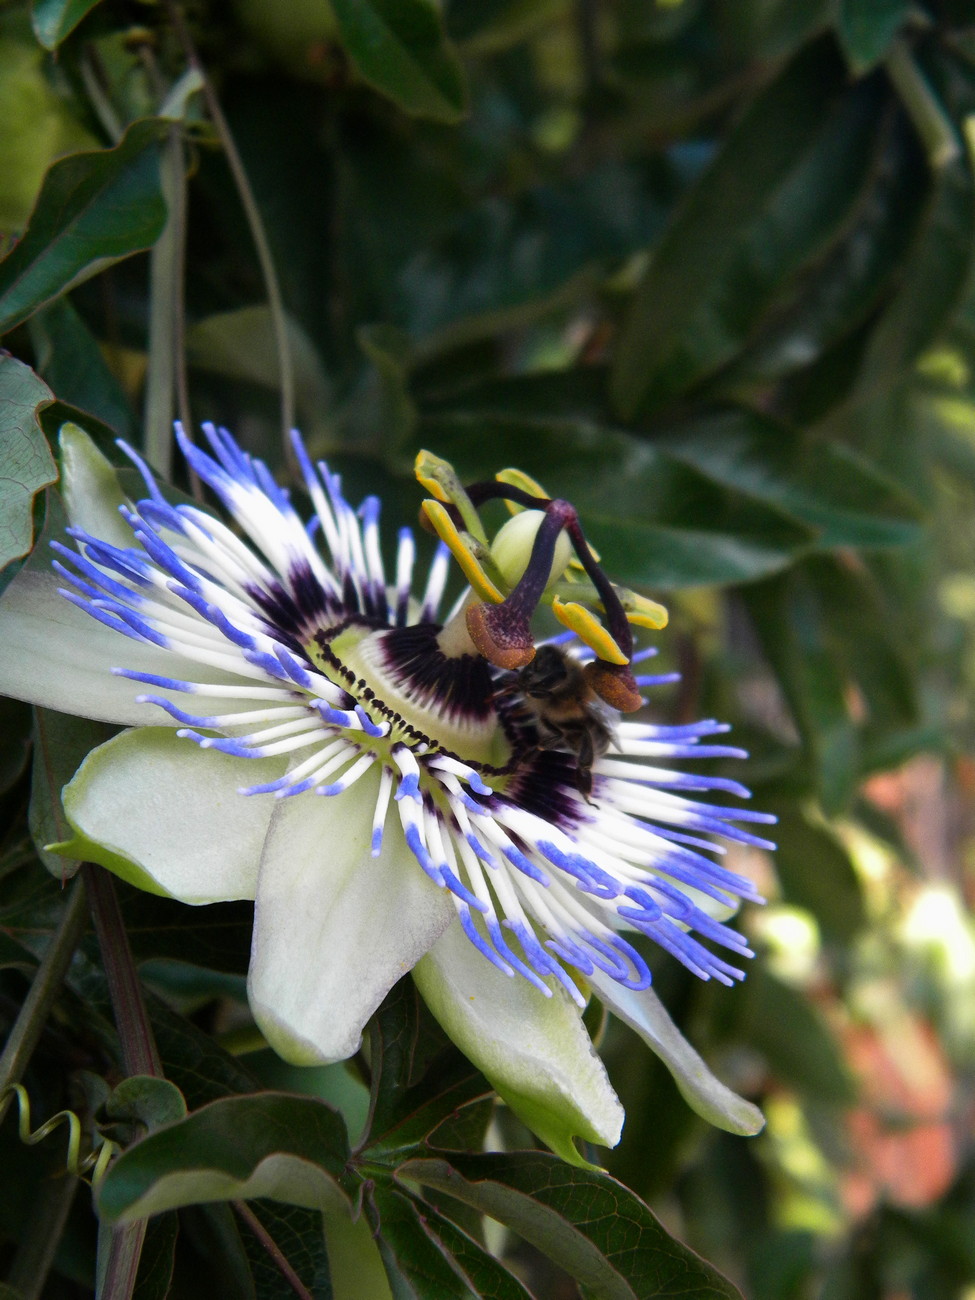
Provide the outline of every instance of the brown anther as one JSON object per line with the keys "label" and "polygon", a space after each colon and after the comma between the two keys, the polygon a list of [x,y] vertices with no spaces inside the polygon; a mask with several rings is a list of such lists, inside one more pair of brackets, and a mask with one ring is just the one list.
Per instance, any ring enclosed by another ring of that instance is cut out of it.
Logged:
{"label": "brown anther", "polygon": [[640,709],[644,703],[629,665],[616,665],[597,658],[584,667],[584,674],[590,688],[607,704],[622,713],[629,713]]}
{"label": "brown anther", "polygon": [[468,633],[479,653],[495,666],[507,670],[515,670],[523,667],[535,657],[535,649],[528,622],[512,618],[506,606],[481,603],[468,606],[465,616]]}
{"label": "brown anther", "polygon": [[418,521],[421,528],[426,532],[437,537],[437,532],[427,512],[425,504],[421,504],[418,514]]}

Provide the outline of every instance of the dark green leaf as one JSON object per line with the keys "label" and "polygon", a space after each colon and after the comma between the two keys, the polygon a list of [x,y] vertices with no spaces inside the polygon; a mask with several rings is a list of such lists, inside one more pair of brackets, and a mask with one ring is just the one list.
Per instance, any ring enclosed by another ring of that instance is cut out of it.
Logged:
{"label": "dark green leaf", "polygon": [[821,597],[802,576],[792,573],[746,587],[743,596],[766,657],[778,680],[799,731],[823,806],[830,814],[843,810],[851,799],[859,772],[859,740],[849,698],[849,676],[827,641]]}
{"label": "dark green leaf", "polygon": [[779,804],[766,798],[762,807],[777,814],[775,866],[786,901],[807,909],[815,917],[825,936],[834,941],[847,942],[862,928],[866,920],[865,905],[857,873],[843,844],[822,820],[793,803]]}
{"label": "dark green leaf", "polygon": [[137,1121],[151,1131],[163,1125],[179,1121],[186,1116],[186,1104],[178,1088],[167,1079],[142,1075],[128,1077],[114,1088],[106,1103],[106,1114],[113,1119],[125,1119]]}
{"label": "dark green leaf", "polygon": [[356,407],[375,406],[366,416],[374,421],[373,426],[382,430],[384,444],[389,459],[394,459],[415,428],[417,420],[416,407],[409,390],[409,372],[411,361],[411,351],[408,339],[394,327],[386,325],[363,326],[357,334],[360,346],[375,368],[376,378],[375,404],[359,400]]}
{"label": "dark green leaf", "polygon": [[160,965],[182,963],[207,968],[221,978],[238,979],[246,973],[249,956],[254,907],[247,902],[216,904],[202,908],[187,909],[183,904],[138,890],[119,881],[116,886],[134,953],[138,962],[152,961]]}
{"label": "dark green leaf", "polygon": [[132,123],[119,145],[111,149],[71,155],[56,162],[48,171],[25,234],[0,263],[0,334],[7,331],[64,292],[122,258],[152,246],[163,227],[167,214],[160,187],[160,142],[172,124],[162,119],[145,119]]}
{"label": "dark green leaf", "polygon": [[898,291],[872,333],[857,370],[855,396],[862,396],[902,375],[946,323],[962,301],[975,254],[975,184],[967,157],[961,156],[938,172],[922,221],[922,225],[905,265]]}
{"label": "dark green leaf", "polygon": [[[588,420],[539,418],[496,418],[471,409],[455,416],[437,415],[421,419],[420,440],[450,458],[466,480],[492,475],[498,464],[514,464],[540,479],[548,490],[573,501],[580,511],[586,531],[617,581],[666,589],[747,581],[783,568],[813,540],[814,533],[790,515],[727,490],[628,433],[592,427]],[[552,482],[552,466],[558,466],[558,478]]]}
{"label": "dark green leaf", "polygon": [[585,1295],[607,1300],[649,1300],[693,1296],[698,1300],[741,1300],[738,1291],[712,1267],[671,1236],[638,1198],[605,1173],[570,1167],[556,1157],[540,1152],[519,1152],[502,1155],[459,1155],[451,1160],[417,1159],[403,1166],[401,1174],[474,1207],[501,1222],[542,1251],[579,1282]]}
{"label": "dark green leaf", "polygon": [[493,196],[472,207],[464,207],[443,235],[412,254],[396,276],[396,292],[392,307],[395,317],[419,344],[423,354],[527,325],[590,294],[615,261],[636,252],[663,222],[663,207],[655,183],[660,179],[641,166],[604,165],[577,179],[535,187],[511,197]]}
{"label": "dark green leaf", "polygon": [[98,343],[67,298],[58,299],[31,318],[29,325],[38,370],[61,402],[71,404],[78,413],[72,417],[62,416],[61,422],[71,417],[88,430],[89,414],[118,434],[131,438],[136,428],[135,417],[124,391],[105,361]]}
{"label": "dark green leaf", "polygon": [[4,743],[0,750],[0,794],[5,792],[22,776],[30,752],[32,713],[29,706],[7,697],[0,697],[0,733],[4,738]]}
{"label": "dark green leaf", "polygon": [[267,1092],[258,1096],[229,1097],[216,1101],[176,1123],[159,1130],[127,1149],[109,1171],[99,1190],[99,1209],[108,1222],[132,1221],[157,1211],[205,1201],[266,1196],[311,1208],[325,1203],[343,1173],[350,1153],[344,1124],[332,1109],[316,1099]]}
{"label": "dark green leaf", "polygon": [[100,0],[33,0],[31,8],[31,19],[35,34],[39,42],[48,50],[54,50],[91,10],[96,7]]}
{"label": "dark green leaf", "polygon": [[27,366],[10,356],[0,353],[0,568],[29,551],[33,537],[32,508],[35,494],[57,478],[57,469],[39,424],[39,408],[53,401],[51,391]]}
{"label": "dark green leaf", "polygon": [[390,1272],[390,1281],[398,1300],[414,1297],[418,1300],[468,1300],[472,1296],[505,1300],[523,1300],[531,1295],[518,1280],[479,1244],[430,1206],[408,1194],[386,1186],[377,1186],[372,1199],[374,1225],[380,1250]]}
{"label": "dark green leaf", "polygon": [[434,1025],[411,981],[406,980],[394,987],[371,1023],[372,1097],[367,1148],[371,1159],[387,1160],[391,1155],[409,1150],[425,1142],[436,1129],[445,1134],[444,1126],[456,1121],[458,1114],[486,1123],[486,1117],[473,1105],[492,1092],[483,1077],[456,1049],[444,1043],[442,1032]]}
{"label": "dark green leaf", "polygon": [[170,1293],[179,1225],[178,1217],[174,1212],[153,1217],[148,1223],[140,1257],[136,1285],[131,1300],[166,1300]]}
{"label": "dark green leaf", "polygon": [[920,536],[917,506],[854,451],[837,443],[809,440],[755,412],[736,410],[712,415],[653,434],[652,442],[680,462],[691,465],[713,480],[770,503],[818,531],[816,548],[901,546],[912,543]]}
{"label": "dark green leaf", "polygon": [[[245,1242],[248,1238],[263,1258],[262,1262],[274,1269],[263,1245],[257,1243],[230,1206],[221,1202],[186,1208],[178,1214],[183,1231],[209,1266],[219,1289],[241,1300],[258,1300]],[[275,1209],[285,1211],[288,1207],[276,1204]],[[251,1208],[257,1213],[259,1203],[252,1203]],[[320,1216],[314,1215],[315,1219],[320,1223]],[[279,1270],[273,1270],[280,1279]]]}
{"label": "dark green leaf", "polygon": [[[808,46],[755,101],[679,211],[654,252],[618,342],[611,386],[615,406],[628,417],[642,407],[665,403],[730,356],[755,312],[777,287],[780,277],[799,267],[835,225],[852,197],[848,182],[810,192],[799,180],[808,153],[818,145],[823,156],[812,155],[820,170],[831,166],[831,152],[820,139],[824,119],[844,90],[844,69],[832,43],[824,41]],[[782,223],[779,248],[761,223],[767,210]],[[872,114],[866,103],[861,120],[859,100],[852,121],[870,137]],[[856,175],[863,165],[862,142],[848,159]],[[741,299],[741,276],[752,279],[753,288]],[[706,305],[708,327],[697,337]],[[729,311],[734,319],[729,334],[723,319]],[[851,131],[837,120],[838,131]]]}
{"label": "dark green leaf", "polygon": [[[332,1293],[328,1256],[322,1226],[322,1217],[319,1211],[276,1201],[256,1200],[248,1203],[250,1209],[258,1219],[280,1252],[316,1300],[330,1300]],[[254,1234],[246,1224],[240,1222],[240,1238],[249,1261],[255,1293],[255,1300],[294,1300],[294,1288],[268,1253],[267,1245]]]}
{"label": "dark green leaf", "polygon": [[457,122],[466,112],[466,91],[463,72],[456,54],[444,31],[438,7],[430,0],[331,0],[341,38],[357,71],[363,79],[410,114],[443,122]]}
{"label": "dark green leaf", "polygon": [[[736,1035],[762,1053],[778,1081],[814,1101],[837,1106],[851,1105],[856,1095],[853,1081],[845,1065],[840,1047],[810,1002],[798,992],[758,965],[749,975],[742,989],[737,991],[734,1010],[739,1017]],[[816,870],[811,854],[809,871]]]}
{"label": "dark green leaf", "polygon": [[911,0],[840,0],[837,19],[837,28],[845,52],[854,70],[861,72],[871,67],[884,56],[897,32],[911,11]]}
{"label": "dark green leaf", "polygon": [[927,172],[919,145],[907,125],[893,113],[882,134],[885,143],[875,162],[872,185],[862,197],[854,221],[828,253],[800,278],[791,297],[770,311],[725,380],[733,386],[776,379],[809,365],[877,312],[896,277],[901,260],[915,232],[926,198]]}
{"label": "dark green leaf", "polygon": [[820,557],[809,562],[804,571],[821,602],[831,644],[859,693],[858,705],[866,738],[872,740],[916,726],[920,714],[912,660],[900,626],[896,605],[882,599],[877,585],[868,573],[830,558]]}
{"label": "dark green leaf", "polygon": [[52,710],[37,708],[34,715],[33,779],[29,816],[31,834],[40,859],[55,878],[61,880],[74,874],[80,865],[74,860],[46,851],[45,845],[62,842],[70,836],[70,828],[61,805],[61,790],[74,775],[88,753],[113,735],[116,729],[91,720],[58,713]]}

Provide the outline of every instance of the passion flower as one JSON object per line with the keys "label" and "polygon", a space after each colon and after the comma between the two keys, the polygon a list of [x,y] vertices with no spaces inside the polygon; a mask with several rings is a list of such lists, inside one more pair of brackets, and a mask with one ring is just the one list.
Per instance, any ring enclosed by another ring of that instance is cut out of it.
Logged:
{"label": "passion flower", "polygon": [[[711,1120],[739,1132],[756,1132],[762,1116],[719,1082],[675,1028],[651,989],[649,966],[631,937],[644,934],[702,978],[734,983],[749,947],[726,920],[741,899],[758,900],[751,882],[721,865],[722,841],[772,847],[746,827],[772,818],[710,801],[710,792],[747,797],[739,783],[660,765],[675,760],[741,756],[715,737],[728,729],[714,720],[676,727],[618,717],[643,703],[639,692],[667,678],[632,672],[652,651],[634,652],[630,624],[660,626],[665,612],[608,581],[571,508],[514,472],[464,490],[446,463],[421,455],[417,476],[433,493],[424,515],[443,538],[423,582],[416,586],[414,536],[401,529],[391,575],[384,568],[376,497],[354,509],[325,463],[312,464],[298,435],[292,443],[313,512],[307,525],[264,464],[245,453],[225,431],[206,426],[210,455],[177,433],[186,460],[222,503],[234,528],[194,503],[172,504],[137,453],[125,448],[143,476],[147,496],[125,500],[113,472],[80,429],[62,433],[63,487],[70,525],[54,545],[57,580],[34,559],[0,600],[0,690],[65,711],[135,726],[91,753],[63,794],[73,833],[62,852],[98,861],[137,885],[193,904],[251,897],[257,903],[248,993],[256,1021],[275,1050],[298,1064],[342,1059],[357,1051],[366,1022],[394,982],[409,971],[446,1030],[541,1138],[573,1160],[572,1135],[612,1145],[623,1115],[580,1018],[592,989],[664,1058],[690,1102]],[[552,707],[523,687],[522,671],[536,656],[532,616],[544,600],[567,627],[556,656],[579,686],[570,707],[575,730],[552,720]],[[520,516],[492,543],[481,525],[479,508],[499,496]],[[441,614],[452,550],[472,586]],[[577,742],[589,719],[600,728],[600,744]]]}

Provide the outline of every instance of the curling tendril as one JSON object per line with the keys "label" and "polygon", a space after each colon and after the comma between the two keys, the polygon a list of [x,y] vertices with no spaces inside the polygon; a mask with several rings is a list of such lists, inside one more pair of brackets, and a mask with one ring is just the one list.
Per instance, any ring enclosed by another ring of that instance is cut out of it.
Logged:
{"label": "curling tendril", "polygon": [[20,1140],[25,1144],[36,1145],[63,1123],[68,1124],[68,1139],[66,1161],[66,1169],[73,1176],[84,1179],[85,1174],[91,1169],[90,1185],[96,1191],[104,1176],[112,1159],[121,1150],[115,1142],[99,1135],[97,1146],[85,1156],[81,1157],[82,1124],[78,1115],[73,1111],[65,1109],[57,1113],[32,1132],[29,1096],[24,1086],[15,1082],[0,1091],[0,1112],[9,1097],[16,1096],[18,1107],[18,1129]]}

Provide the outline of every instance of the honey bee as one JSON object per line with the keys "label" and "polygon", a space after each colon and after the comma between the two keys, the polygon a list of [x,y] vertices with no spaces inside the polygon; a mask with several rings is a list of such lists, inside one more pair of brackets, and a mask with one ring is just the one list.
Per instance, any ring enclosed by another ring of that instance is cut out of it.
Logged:
{"label": "honey bee", "polygon": [[577,787],[588,803],[593,787],[592,765],[615,741],[613,728],[603,706],[587,682],[582,664],[555,645],[542,645],[537,651],[532,661],[518,672],[516,688],[534,719],[538,732],[538,747],[542,749],[565,748],[575,755],[577,762]]}

